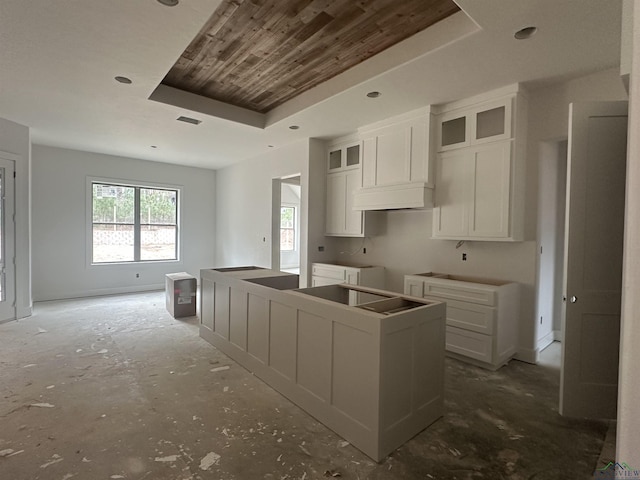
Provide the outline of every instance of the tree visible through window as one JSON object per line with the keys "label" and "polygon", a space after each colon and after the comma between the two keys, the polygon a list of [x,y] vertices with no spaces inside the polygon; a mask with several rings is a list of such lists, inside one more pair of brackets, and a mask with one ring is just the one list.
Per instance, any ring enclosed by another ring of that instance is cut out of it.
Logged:
{"label": "tree visible through window", "polygon": [[281,209],[280,232],[280,247],[281,251],[291,251],[295,250],[295,207],[291,206],[282,206]]}
{"label": "tree visible through window", "polygon": [[93,183],[92,204],[92,263],[101,263],[170,260],[177,260],[178,230],[177,218],[178,196],[177,190]]}

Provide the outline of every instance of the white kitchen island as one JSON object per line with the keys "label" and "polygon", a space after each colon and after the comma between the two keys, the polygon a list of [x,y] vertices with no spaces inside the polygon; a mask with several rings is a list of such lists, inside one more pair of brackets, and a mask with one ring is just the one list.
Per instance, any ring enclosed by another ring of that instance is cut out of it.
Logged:
{"label": "white kitchen island", "polygon": [[[445,327],[445,307],[443,303],[352,285],[334,285],[295,290],[298,276],[255,267],[201,270],[201,336],[373,459],[379,461],[440,417],[443,410]],[[348,305],[355,297],[367,303]],[[360,295],[349,294],[356,289]]]}

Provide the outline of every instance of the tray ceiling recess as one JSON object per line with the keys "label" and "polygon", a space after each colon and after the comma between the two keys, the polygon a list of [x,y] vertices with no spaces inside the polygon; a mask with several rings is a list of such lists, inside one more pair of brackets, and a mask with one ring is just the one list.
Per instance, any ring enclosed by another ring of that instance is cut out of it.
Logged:
{"label": "tray ceiling recess", "polygon": [[165,77],[160,87],[167,87],[190,99],[190,103],[198,102],[195,96],[212,101],[220,107],[220,103],[227,104],[227,109],[242,108],[246,117],[255,120],[242,122],[262,127],[260,118],[269,111],[304,92],[459,11],[453,0],[360,0],[224,0]]}

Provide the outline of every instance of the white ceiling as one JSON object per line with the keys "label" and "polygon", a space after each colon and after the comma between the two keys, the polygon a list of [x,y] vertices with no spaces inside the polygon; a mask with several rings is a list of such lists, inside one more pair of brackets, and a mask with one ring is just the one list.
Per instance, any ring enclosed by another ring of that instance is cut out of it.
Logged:
{"label": "white ceiling", "polygon": [[[0,0],[0,117],[31,127],[32,143],[208,168],[219,168],[251,157],[300,139],[310,137],[330,138],[353,132],[356,128],[417,107],[459,99],[519,81],[532,88],[619,65],[621,0],[456,0],[463,11],[275,109],[266,116],[266,128],[252,127],[204,113],[206,102],[201,107],[181,108],[148,99],[164,76],[215,9],[221,0],[182,0],[177,7],[164,7],[155,0]],[[528,41],[514,40],[514,31],[529,25],[538,26],[538,33]],[[197,127],[175,121],[181,114],[203,120]],[[133,79],[131,86],[118,83],[113,78],[119,74]],[[375,89],[383,93],[381,97],[369,100],[364,93]],[[289,130],[291,124],[300,125],[300,130]]]}

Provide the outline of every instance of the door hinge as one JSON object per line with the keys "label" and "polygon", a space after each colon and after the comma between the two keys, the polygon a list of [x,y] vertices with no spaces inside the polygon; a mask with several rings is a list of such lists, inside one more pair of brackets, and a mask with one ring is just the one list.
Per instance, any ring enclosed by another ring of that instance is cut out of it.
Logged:
{"label": "door hinge", "polygon": [[16,171],[14,171],[13,173],[13,177],[15,180],[16,176]]}
{"label": "door hinge", "polygon": [[543,252],[543,248],[541,244],[540,249],[540,254],[544,253]]}

